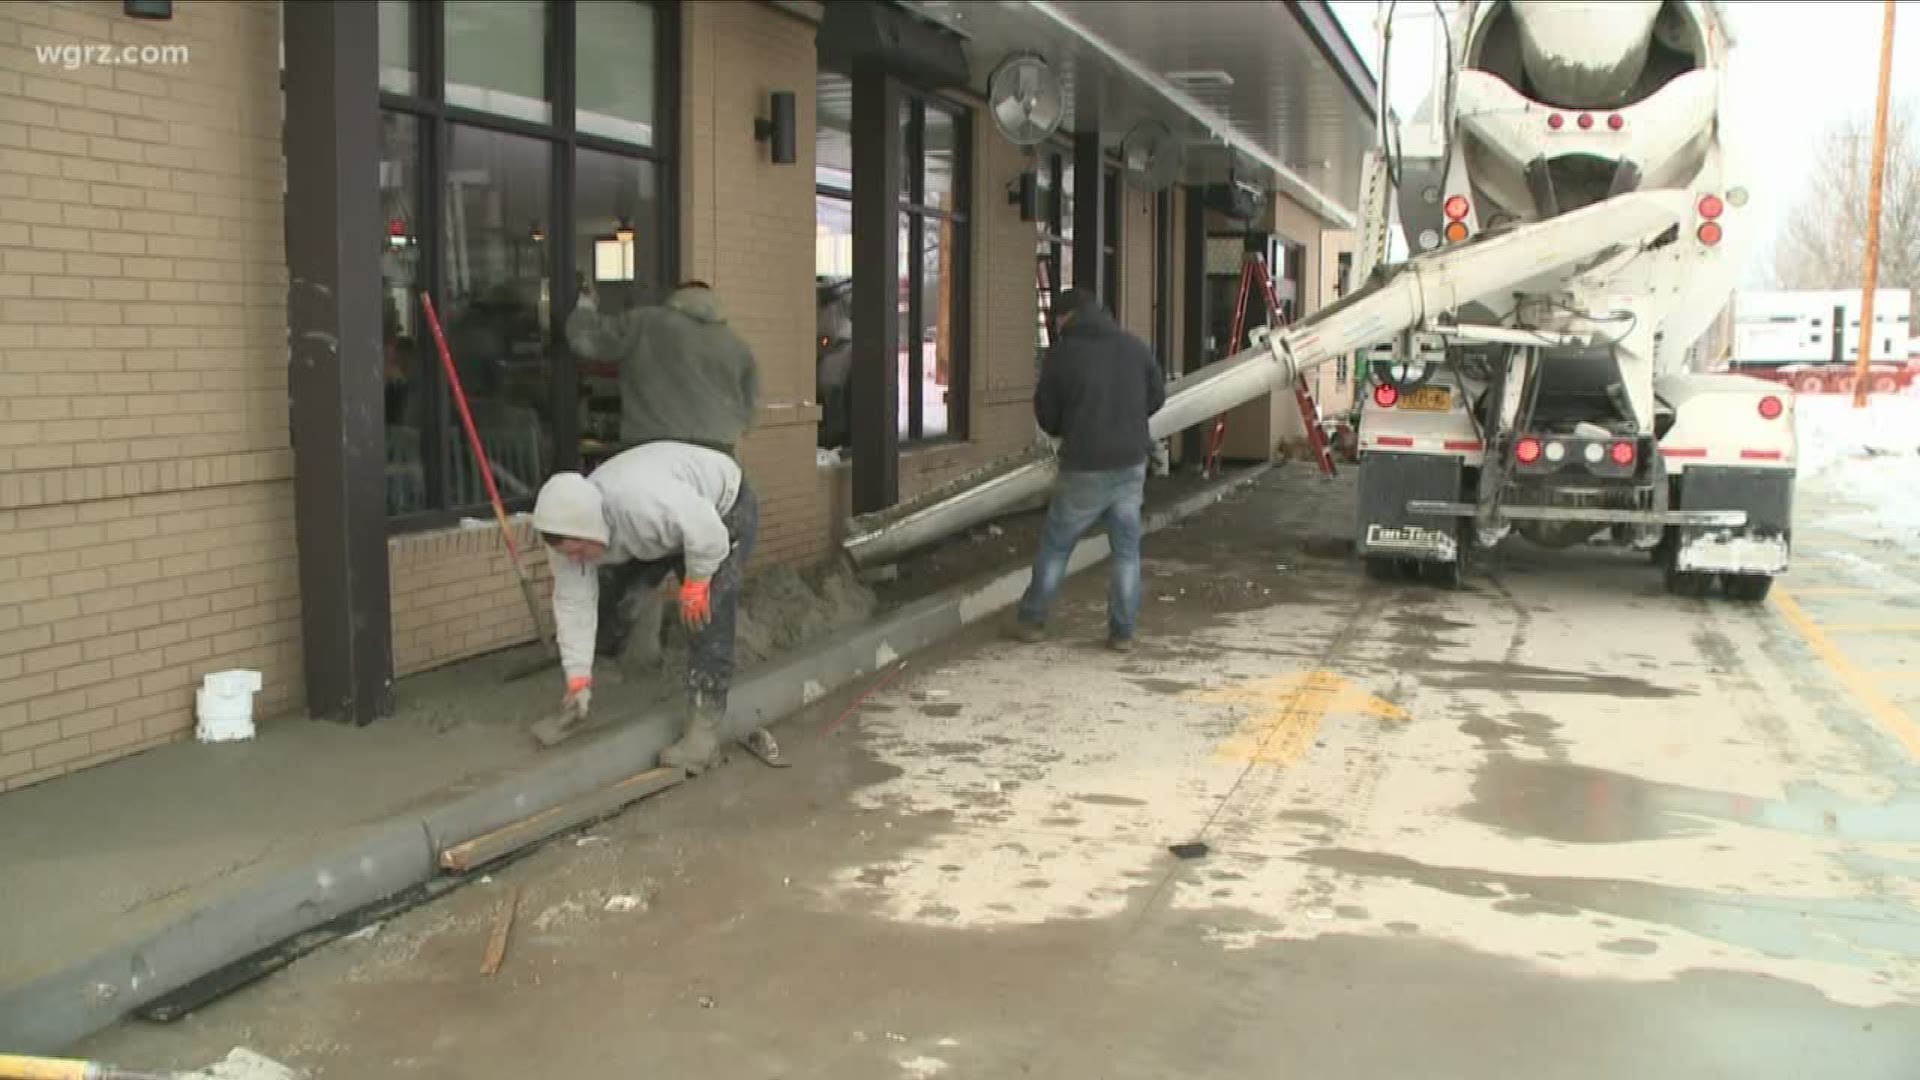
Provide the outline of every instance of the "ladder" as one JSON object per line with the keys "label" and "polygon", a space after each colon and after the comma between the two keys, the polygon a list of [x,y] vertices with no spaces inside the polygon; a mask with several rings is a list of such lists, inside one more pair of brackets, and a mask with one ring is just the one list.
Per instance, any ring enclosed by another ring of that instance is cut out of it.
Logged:
{"label": "ladder", "polygon": [[[1243,345],[1242,333],[1246,328],[1247,305],[1253,284],[1257,281],[1265,297],[1271,318],[1277,321],[1281,310],[1276,291],[1262,256],[1257,253],[1249,253],[1243,263],[1229,344],[1229,353],[1239,352]],[[1321,473],[1334,476],[1337,470],[1321,422],[1319,410],[1303,375],[1295,374],[1293,390],[1309,444]],[[1226,435],[1226,414],[1222,413],[1214,419],[1209,435],[1202,475],[1210,479],[1218,475],[1219,459]]]}

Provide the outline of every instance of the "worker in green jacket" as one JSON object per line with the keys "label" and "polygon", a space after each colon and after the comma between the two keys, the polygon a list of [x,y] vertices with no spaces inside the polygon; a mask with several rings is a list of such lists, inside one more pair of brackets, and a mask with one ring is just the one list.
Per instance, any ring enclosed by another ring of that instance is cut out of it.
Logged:
{"label": "worker in green jacket", "polygon": [[565,329],[572,349],[584,359],[619,363],[622,449],[664,440],[708,447],[731,455],[751,424],[758,404],[759,380],[756,362],[748,346],[729,325],[710,286],[698,280],[681,284],[662,305],[638,308],[616,315],[602,315],[589,282],[581,280],[582,293]]}

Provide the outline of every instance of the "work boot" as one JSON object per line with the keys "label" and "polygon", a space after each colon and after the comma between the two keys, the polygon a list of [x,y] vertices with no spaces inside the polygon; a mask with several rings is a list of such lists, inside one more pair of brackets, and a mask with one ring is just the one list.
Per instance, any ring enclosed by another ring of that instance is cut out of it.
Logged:
{"label": "work boot", "polygon": [[1039,643],[1045,639],[1045,628],[1016,618],[1005,627],[1004,634],[1007,639],[1014,641],[1030,644]]}
{"label": "work boot", "polygon": [[708,703],[696,702],[690,710],[691,716],[688,726],[680,740],[662,752],[659,761],[661,766],[679,768],[691,775],[696,776],[717,764],[723,747],[720,734],[721,710]]}

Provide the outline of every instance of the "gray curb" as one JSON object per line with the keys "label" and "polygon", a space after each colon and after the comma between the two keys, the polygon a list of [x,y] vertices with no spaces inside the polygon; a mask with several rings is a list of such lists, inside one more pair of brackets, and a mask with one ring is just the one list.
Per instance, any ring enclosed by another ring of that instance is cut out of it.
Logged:
{"label": "gray curb", "polygon": [[[650,768],[670,740],[670,716],[655,712],[571,747],[539,757],[534,764],[490,786],[433,808],[370,827],[354,840],[304,866],[219,899],[142,938],[117,944],[69,968],[0,992],[0,1051],[54,1055],[161,997],[249,955],[436,878],[438,852]],[[980,586],[964,585],[905,607],[878,625],[862,628],[748,675],[733,690],[729,721],[737,734],[776,722],[830,693],[1011,607],[1024,589],[1029,572],[1023,567]],[[1272,466],[1264,463],[1146,517],[1145,532],[1156,532],[1198,513],[1261,478]],[[1075,573],[1108,558],[1108,540],[1101,535],[1080,542],[1069,569]]]}

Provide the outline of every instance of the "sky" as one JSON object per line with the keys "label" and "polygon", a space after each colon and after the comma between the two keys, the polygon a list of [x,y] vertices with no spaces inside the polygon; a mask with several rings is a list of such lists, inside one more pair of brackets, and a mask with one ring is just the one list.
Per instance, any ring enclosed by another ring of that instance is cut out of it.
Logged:
{"label": "sky", "polygon": [[[1767,216],[1769,237],[1808,184],[1822,133],[1831,125],[1852,116],[1872,118],[1876,96],[1883,10],[1881,0],[1829,0],[1825,2],[1733,0],[1724,4],[1736,41],[1729,65],[1728,136],[1744,142],[1760,167],[1747,181],[1756,208]],[[1393,107],[1404,117],[1411,116],[1430,85],[1431,67],[1426,62],[1436,28],[1430,16],[1432,4],[1401,0],[1395,13],[1390,91]],[[1920,0],[1897,2],[1891,97],[1920,103]],[[1379,48],[1373,26],[1377,11],[1386,7],[1371,0],[1333,0],[1331,5],[1378,77]],[[1756,245],[1743,285],[1761,285],[1772,246],[1764,239]]]}

